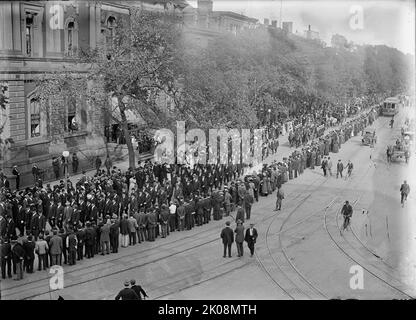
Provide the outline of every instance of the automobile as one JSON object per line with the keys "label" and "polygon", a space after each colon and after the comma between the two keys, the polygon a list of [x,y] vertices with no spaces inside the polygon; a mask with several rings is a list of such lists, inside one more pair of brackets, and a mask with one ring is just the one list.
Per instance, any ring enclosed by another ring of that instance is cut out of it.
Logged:
{"label": "automobile", "polygon": [[405,143],[406,144],[410,144],[408,145],[413,146],[415,139],[415,132],[411,131],[406,131],[406,133],[405,131],[403,135],[403,139]]}
{"label": "automobile", "polygon": [[362,144],[365,145],[374,145],[376,143],[377,139],[374,132],[366,131],[362,139]]}

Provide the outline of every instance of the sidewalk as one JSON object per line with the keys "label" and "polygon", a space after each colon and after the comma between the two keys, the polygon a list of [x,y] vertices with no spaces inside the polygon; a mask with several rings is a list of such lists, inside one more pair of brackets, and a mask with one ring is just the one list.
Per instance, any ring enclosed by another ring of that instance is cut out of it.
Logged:
{"label": "sidewalk", "polygon": [[[287,158],[296,150],[300,150],[305,147],[301,145],[301,146],[297,148],[289,146],[288,135],[286,132],[286,135],[279,135],[278,142],[279,140],[279,146],[276,154],[270,155],[261,163],[248,170],[245,173],[246,175],[255,171],[257,173],[261,172],[263,164],[271,164],[275,159],[278,163],[284,159],[282,158]],[[323,137],[330,132],[337,130],[344,124],[361,116],[361,114],[357,114],[350,117],[346,118],[343,122],[332,127],[327,128],[322,136]],[[315,142],[318,139],[314,139]],[[309,144],[310,142],[306,143]]]}
{"label": "sidewalk", "polygon": [[[259,172],[264,164],[271,164],[274,160],[281,161],[285,158],[289,157],[293,151],[297,150],[301,150],[303,146],[298,147],[300,148],[291,148],[289,145],[288,138],[287,134],[285,135],[279,135],[278,142],[279,140],[279,145],[278,150],[276,154],[270,155],[261,163],[256,166],[245,171],[244,174],[248,174],[254,171]],[[128,158],[122,161],[113,162],[113,166],[114,166],[124,172],[129,168],[129,163]],[[362,114],[358,114],[348,118],[342,123],[332,127],[327,128],[324,132],[324,136],[330,132],[336,130],[346,122],[354,119],[359,117]],[[72,175],[69,179],[73,185],[84,175],[80,174]],[[143,159],[147,160],[153,158],[148,154],[142,154],[141,157],[136,155],[136,161]],[[52,187],[59,184],[61,180],[55,180],[53,181],[45,181],[44,185],[48,184]],[[87,176],[92,177],[96,173],[96,169],[92,169],[85,172]],[[103,165],[101,168],[105,168]]]}

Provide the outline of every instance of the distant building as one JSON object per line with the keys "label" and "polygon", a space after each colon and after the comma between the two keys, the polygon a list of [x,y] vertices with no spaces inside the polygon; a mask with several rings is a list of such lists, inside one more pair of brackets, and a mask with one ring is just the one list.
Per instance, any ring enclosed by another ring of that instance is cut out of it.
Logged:
{"label": "distant building", "polygon": [[285,22],[285,20],[282,24],[282,28],[285,32],[289,34],[293,33],[293,22]]}
{"label": "distant building", "polygon": [[269,24],[269,19],[265,18],[264,19],[264,25],[268,26]]}
{"label": "distant building", "polygon": [[277,20],[272,20],[271,22],[271,26],[275,28],[277,28]]}
{"label": "distant building", "polygon": [[347,47],[348,42],[346,38],[344,36],[337,34],[336,34],[332,36],[331,41],[331,46],[335,48],[343,48]]}
{"label": "distant building", "polygon": [[183,9],[182,12],[184,23],[184,33],[188,41],[194,45],[201,46],[203,47],[208,45],[210,39],[219,35],[224,32],[230,32],[236,34],[240,31],[246,29],[252,29],[256,27],[258,20],[238,13],[227,11],[213,11],[212,0],[198,0],[198,7],[196,8],[189,6]]}
{"label": "distant building", "polygon": [[319,40],[319,32],[311,30],[311,26],[309,24],[308,28],[309,29],[305,31],[305,36],[307,39],[314,40]]}

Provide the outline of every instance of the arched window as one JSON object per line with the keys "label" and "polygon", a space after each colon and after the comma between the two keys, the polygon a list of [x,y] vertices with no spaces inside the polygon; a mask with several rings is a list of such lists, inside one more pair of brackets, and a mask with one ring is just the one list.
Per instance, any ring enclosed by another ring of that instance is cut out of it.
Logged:
{"label": "arched window", "polygon": [[38,98],[30,98],[29,101],[29,108],[30,114],[29,118],[30,122],[30,136],[31,138],[40,136],[41,131],[40,112],[40,103]]}
{"label": "arched window", "polygon": [[109,17],[108,17],[106,25],[107,29],[106,36],[106,43],[108,48],[111,48],[113,44],[115,37],[116,21],[115,17],[111,16]]}
{"label": "arched window", "polygon": [[34,18],[33,14],[29,13],[26,13],[25,26],[25,52],[28,56],[32,56],[33,50],[33,36],[34,22]]}
{"label": "arched window", "polygon": [[77,25],[75,21],[71,19],[66,23],[65,34],[65,52],[67,56],[73,56],[76,54],[78,43]]}

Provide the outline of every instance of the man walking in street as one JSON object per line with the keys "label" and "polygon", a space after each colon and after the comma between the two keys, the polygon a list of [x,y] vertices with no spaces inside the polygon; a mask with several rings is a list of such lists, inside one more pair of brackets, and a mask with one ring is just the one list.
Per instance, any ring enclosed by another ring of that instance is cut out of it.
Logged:
{"label": "man walking in street", "polygon": [[324,157],[323,161],[322,159],[321,167],[323,171],[324,176],[326,177],[327,175],[327,165],[328,163],[326,157]]}
{"label": "man walking in street", "polygon": [[125,288],[121,290],[115,298],[115,300],[139,300],[139,296],[137,295],[133,289],[129,288],[130,284],[130,281],[126,280],[124,283]]}
{"label": "man walking in street", "polygon": [[329,156],[327,162],[327,167],[329,174],[329,176],[333,177],[332,176],[332,162]]}
{"label": "man walking in street", "polygon": [[339,174],[341,178],[343,177],[342,174],[344,168],[343,164],[339,158],[337,165],[337,173],[336,178],[338,178]]}
{"label": "man walking in street", "polygon": [[348,177],[350,177],[353,169],[353,165],[351,161],[349,160],[347,165],[347,169]]}
{"label": "man walking in street", "polygon": [[244,228],[243,224],[241,220],[238,220],[237,223],[236,229],[233,231],[236,233],[235,238],[236,245],[237,247],[238,257],[242,257],[244,252],[243,248],[244,238]]}
{"label": "man walking in street", "polygon": [[[137,295],[139,298],[139,300],[145,300],[146,296],[147,298],[148,296],[144,290],[140,285],[136,285],[136,282],[133,278],[131,281],[130,279],[131,288]],[[143,299],[142,297],[143,294]]]}
{"label": "man walking in street", "polygon": [[254,199],[252,195],[248,192],[246,192],[246,194],[244,196],[244,203],[246,216],[246,220],[249,220],[251,215],[251,211],[252,205],[254,201]]}
{"label": "man walking in street", "polygon": [[276,207],[274,211],[281,210],[282,201],[284,198],[284,193],[280,185],[277,191],[276,200]]}
{"label": "man walking in street", "polygon": [[404,201],[408,200],[407,199],[407,197],[410,192],[410,186],[408,185],[406,180],[404,180],[403,184],[402,184],[400,189],[401,197],[401,204],[403,208],[404,206]]}
{"label": "man walking in street", "polygon": [[254,228],[254,224],[252,222],[250,225],[250,228],[246,230],[245,239],[245,240],[247,243],[250,250],[251,256],[251,258],[254,254],[256,240],[258,236],[257,230]]}
{"label": "man walking in street", "polygon": [[228,248],[228,255],[230,258],[232,257],[231,252],[231,248],[232,244],[234,241],[234,234],[231,228],[230,227],[230,221],[227,221],[226,223],[226,227],[222,229],[220,236],[222,239],[223,244],[224,248],[223,257],[226,258],[226,252]]}

